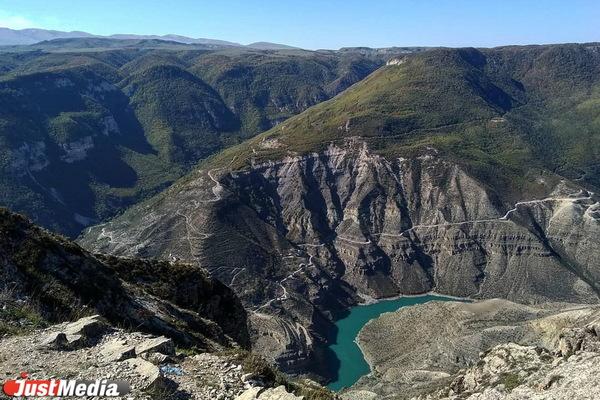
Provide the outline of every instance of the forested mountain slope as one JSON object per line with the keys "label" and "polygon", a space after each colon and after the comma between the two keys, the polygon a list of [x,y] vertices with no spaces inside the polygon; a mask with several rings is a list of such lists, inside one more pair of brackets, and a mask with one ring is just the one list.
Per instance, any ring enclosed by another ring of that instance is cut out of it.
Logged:
{"label": "forested mountain slope", "polygon": [[75,236],[83,227],[111,216],[123,208],[163,189],[204,158],[223,148],[252,136],[319,102],[328,99],[364,77],[384,63],[387,55],[378,51],[311,52],[298,50],[270,51],[235,49],[208,50],[200,45],[190,45],[158,40],[60,39],[0,52],[0,204],[28,215],[41,225]]}

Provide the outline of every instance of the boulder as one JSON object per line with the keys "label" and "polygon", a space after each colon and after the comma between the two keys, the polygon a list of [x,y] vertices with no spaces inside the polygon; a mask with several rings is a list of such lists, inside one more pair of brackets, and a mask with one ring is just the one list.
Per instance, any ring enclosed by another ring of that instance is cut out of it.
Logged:
{"label": "boulder", "polygon": [[298,397],[291,393],[287,392],[284,386],[279,386],[273,389],[268,389],[260,394],[258,397],[258,400],[303,400],[304,396]]}
{"label": "boulder", "polygon": [[135,347],[129,344],[123,340],[115,340],[105,344],[102,348],[99,353],[100,358],[105,362],[113,362],[122,361],[130,358],[134,358],[136,355]]}
{"label": "boulder", "polygon": [[600,338],[600,320],[597,320],[587,325],[586,329],[587,329],[590,334]]}
{"label": "boulder", "polygon": [[138,355],[141,355],[145,353],[159,353],[167,355],[175,355],[175,347],[172,340],[162,336],[156,338],[148,339],[144,341],[137,346],[135,350]]}
{"label": "boulder", "polygon": [[76,349],[81,348],[85,346],[85,339],[82,335],[78,334],[67,334],[66,336],[67,342],[67,346],[71,349]]}
{"label": "boulder", "polygon": [[98,315],[94,315],[88,317],[82,318],[77,321],[67,325],[63,331],[68,335],[80,335],[86,339],[92,339],[97,338],[106,332],[109,328],[108,323],[102,318]]}
{"label": "boulder", "polygon": [[287,391],[284,386],[279,386],[275,388],[265,389],[261,387],[255,387],[248,389],[236,398],[236,400],[303,400],[304,396],[299,397]]}
{"label": "boulder", "polygon": [[581,329],[564,329],[559,338],[558,347],[558,351],[563,357],[567,358],[579,351],[581,349],[585,339],[585,332]]}
{"label": "boulder", "polygon": [[235,400],[253,400],[257,399],[260,392],[264,390],[264,388],[260,387],[254,387],[244,391],[241,395],[237,396]]}
{"label": "boulder", "polygon": [[172,362],[172,358],[170,356],[160,353],[143,353],[140,357],[156,365],[158,365],[163,364],[168,362]]}
{"label": "boulder", "polygon": [[67,336],[62,332],[52,332],[47,335],[42,341],[41,346],[44,347],[61,350],[67,348],[68,342]]}
{"label": "boulder", "polygon": [[145,390],[162,386],[164,382],[161,374],[159,368],[150,362],[147,361],[140,358],[132,358],[124,361],[120,364],[131,370],[136,377],[135,381],[131,383],[138,389]]}

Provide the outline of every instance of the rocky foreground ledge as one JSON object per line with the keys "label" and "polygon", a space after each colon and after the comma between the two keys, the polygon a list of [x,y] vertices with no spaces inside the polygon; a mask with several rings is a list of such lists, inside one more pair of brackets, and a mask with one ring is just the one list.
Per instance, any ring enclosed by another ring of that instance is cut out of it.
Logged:
{"label": "rocky foreground ledge", "polygon": [[[126,381],[132,390],[125,398],[140,400],[254,400],[290,400],[315,398],[310,396],[297,396],[287,391],[286,387],[275,382],[270,370],[257,359],[236,349],[221,353],[196,353],[177,349],[172,340],[164,337],[114,328],[99,316],[89,316],[74,322],[55,325],[28,335],[6,337],[0,340],[0,370],[3,376],[1,380],[15,379],[23,370],[29,374],[29,379],[64,379],[87,380],[104,379]],[[312,391],[307,385],[313,385],[318,391],[318,385],[306,381],[307,391]]]}

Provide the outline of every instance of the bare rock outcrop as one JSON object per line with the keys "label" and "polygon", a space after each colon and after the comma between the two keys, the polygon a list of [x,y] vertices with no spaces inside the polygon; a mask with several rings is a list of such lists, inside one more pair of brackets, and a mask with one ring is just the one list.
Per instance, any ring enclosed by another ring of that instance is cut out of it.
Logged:
{"label": "bare rock outcrop", "polygon": [[[473,400],[511,400],[524,399],[547,400],[595,399],[600,397],[600,388],[596,379],[600,373],[600,338],[595,331],[585,328],[565,328],[558,345],[553,351],[541,347],[523,346],[512,343],[499,345],[484,353],[476,365],[460,372],[449,386],[435,393],[419,396],[420,400],[458,399]],[[572,343],[572,338],[576,338],[577,347],[569,346],[565,348],[565,343]]]}
{"label": "bare rock outcrop", "polygon": [[79,241],[95,251],[124,255],[193,261],[207,268],[211,275],[231,286],[250,311],[251,334],[254,347],[291,373],[312,370],[325,376],[328,371],[319,371],[319,347],[324,345],[334,316],[361,300],[359,294],[374,297],[430,292],[481,299],[498,297],[522,303],[561,302],[598,303],[600,271],[594,260],[599,259],[600,216],[595,195],[550,174],[538,177],[541,196],[516,203],[495,193],[456,164],[444,159],[432,148],[414,158],[389,160],[372,152],[360,139],[350,139],[342,146],[331,145],[322,152],[300,156],[290,155],[276,162],[257,163],[245,171],[230,171],[225,167],[196,171],[192,176],[151,201],[106,224],[91,228]]}
{"label": "bare rock outcrop", "polygon": [[[586,352],[600,354],[598,337],[595,332],[595,324],[600,316],[600,307],[551,303],[535,306],[523,305],[500,299],[493,299],[473,303],[453,302],[433,302],[401,309],[392,313],[387,313],[365,325],[359,334],[358,341],[372,372],[343,393],[342,398],[348,400],[360,400],[368,393],[373,393],[377,399],[404,399],[433,392],[441,387],[451,387],[457,395],[474,387],[485,377],[494,376],[494,385],[498,385],[509,374],[523,375],[552,364],[553,360],[566,359],[571,355]],[[488,357],[485,370],[481,369],[481,357]],[[503,371],[492,374],[490,369],[497,368]],[[527,366],[519,365],[523,361],[527,361]]]}

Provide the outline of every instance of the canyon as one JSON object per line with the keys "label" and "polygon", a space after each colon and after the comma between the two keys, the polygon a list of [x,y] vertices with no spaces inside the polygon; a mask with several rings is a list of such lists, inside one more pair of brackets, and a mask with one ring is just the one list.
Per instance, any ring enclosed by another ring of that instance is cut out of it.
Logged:
{"label": "canyon", "polygon": [[439,158],[433,148],[417,158],[390,161],[369,151],[364,144],[354,140],[342,148],[332,146],[321,154],[289,158],[279,162],[259,164],[247,171],[199,170],[194,177],[108,223],[89,229],[80,242],[96,251],[131,257],[153,257],[191,261],[203,266],[237,293],[248,309],[254,349],[278,363],[285,372],[317,370],[333,319],[365,297],[377,298],[434,291],[441,294],[477,299],[502,298],[523,303],[563,302],[598,303],[598,248],[595,244],[600,230],[599,202],[593,193],[552,175],[537,177],[548,182],[543,198],[506,205],[458,166]]}
{"label": "canyon", "polygon": [[[42,224],[74,236],[87,226],[74,243],[4,209],[0,213],[0,254],[5,280],[25,289],[4,291],[11,318],[2,328],[12,335],[54,332],[84,313],[105,317],[119,341],[165,336],[181,347],[174,364],[191,372],[208,363],[224,370],[234,362],[233,387],[222,396],[254,399],[293,393],[314,399],[335,397],[320,385],[337,378],[330,347],[339,321],[358,305],[388,298],[433,293],[470,302],[428,302],[381,315],[364,326],[356,338],[372,371],[338,395],[345,400],[417,398],[504,398],[539,389],[547,399],[558,389],[568,394],[573,380],[550,377],[556,371],[584,371],[583,388],[596,369],[598,305],[600,301],[600,139],[599,130],[600,47],[596,43],[535,46],[510,46],[488,49],[342,49],[335,51],[200,49],[152,41],[127,48],[95,49],[86,55],[53,53],[57,41],[44,44],[40,54],[17,48],[3,58],[7,74],[0,83],[5,107],[0,112],[2,149],[0,200]],[[247,362],[261,373],[262,385],[246,387],[237,368]],[[34,121],[17,129],[23,109],[36,110]],[[78,174],[70,190],[63,185],[65,171]],[[95,358],[101,350],[87,342],[85,353]],[[120,326],[136,327],[129,339]],[[32,99],[37,92],[45,99],[39,107]],[[173,377],[182,388],[190,382]],[[73,38],[73,47],[87,43]]]}

